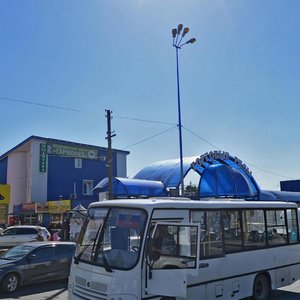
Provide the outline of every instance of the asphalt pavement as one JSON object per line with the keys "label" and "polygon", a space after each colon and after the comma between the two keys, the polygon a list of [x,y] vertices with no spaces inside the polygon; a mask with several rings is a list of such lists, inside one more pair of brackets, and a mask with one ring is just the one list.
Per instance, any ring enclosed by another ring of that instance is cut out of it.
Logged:
{"label": "asphalt pavement", "polygon": [[[43,283],[40,283],[36,285],[26,286],[18,290],[12,294],[9,294],[0,292],[0,299],[13,300],[19,299],[22,300],[68,300],[67,280],[58,280],[60,281],[55,281]],[[289,286],[273,291],[269,300],[300,300],[300,280]],[[246,298],[248,299],[243,300],[250,300],[250,298]]]}

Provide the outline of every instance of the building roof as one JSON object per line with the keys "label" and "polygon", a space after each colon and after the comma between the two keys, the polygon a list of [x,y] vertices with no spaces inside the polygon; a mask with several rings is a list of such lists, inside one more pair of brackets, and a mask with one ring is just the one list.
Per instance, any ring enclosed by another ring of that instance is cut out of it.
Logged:
{"label": "building roof", "polygon": [[[56,139],[43,137],[37,136],[32,135],[6,152],[0,156],[0,161],[5,158],[11,153],[17,149],[20,148],[29,142],[33,140],[38,140],[50,143],[57,143],[66,145],[70,146],[81,147],[90,147],[95,148],[99,150],[107,150],[107,148],[94,145],[92,145],[80,143],[68,141]],[[120,150],[116,149],[112,149],[113,152],[122,152],[127,155],[131,153],[128,151]]]}
{"label": "building roof", "polygon": [[281,191],[276,191],[262,190],[260,194],[260,200],[267,201],[280,201],[295,202],[300,203],[300,192]]}

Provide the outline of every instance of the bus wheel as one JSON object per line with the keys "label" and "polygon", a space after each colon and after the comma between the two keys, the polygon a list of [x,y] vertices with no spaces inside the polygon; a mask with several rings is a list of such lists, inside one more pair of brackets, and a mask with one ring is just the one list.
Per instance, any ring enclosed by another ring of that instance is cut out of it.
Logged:
{"label": "bus wheel", "polygon": [[270,292],[270,286],[268,277],[264,274],[260,274],[258,275],[257,275],[254,281],[253,288],[253,292],[252,299],[255,300],[266,300],[269,298]]}

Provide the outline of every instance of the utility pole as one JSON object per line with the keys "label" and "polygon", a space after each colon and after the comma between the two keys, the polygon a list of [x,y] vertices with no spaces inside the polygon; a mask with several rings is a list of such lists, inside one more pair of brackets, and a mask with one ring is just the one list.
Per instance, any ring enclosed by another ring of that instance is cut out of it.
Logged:
{"label": "utility pole", "polygon": [[108,142],[108,152],[107,157],[108,177],[109,182],[108,193],[108,199],[113,199],[113,166],[112,147],[112,137],[116,136],[116,134],[115,133],[111,131],[111,123],[112,115],[111,117],[112,111],[108,110],[104,110],[106,111],[107,125],[107,136],[106,138]]}

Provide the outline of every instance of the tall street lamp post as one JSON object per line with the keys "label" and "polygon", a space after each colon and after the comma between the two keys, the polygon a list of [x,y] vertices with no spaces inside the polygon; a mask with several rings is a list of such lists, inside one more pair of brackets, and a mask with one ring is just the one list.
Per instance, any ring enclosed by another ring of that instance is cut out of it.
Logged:
{"label": "tall street lamp post", "polygon": [[176,58],[177,80],[177,84],[178,106],[178,120],[179,138],[180,160],[180,168],[181,190],[181,195],[184,195],[184,189],[183,168],[183,159],[182,140],[182,130],[181,115],[180,94],[179,73],[179,71],[178,50],[183,46],[187,44],[192,44],[196,42],[196,38],[191,38],[191,39],[185,42],[182,41],[185,35],[189,32],[189,28],[187,27],[186,26],[183,30],[183,25],[179,24],[177,28],[172,29],[173,45],[175,47],[176,53]]}

